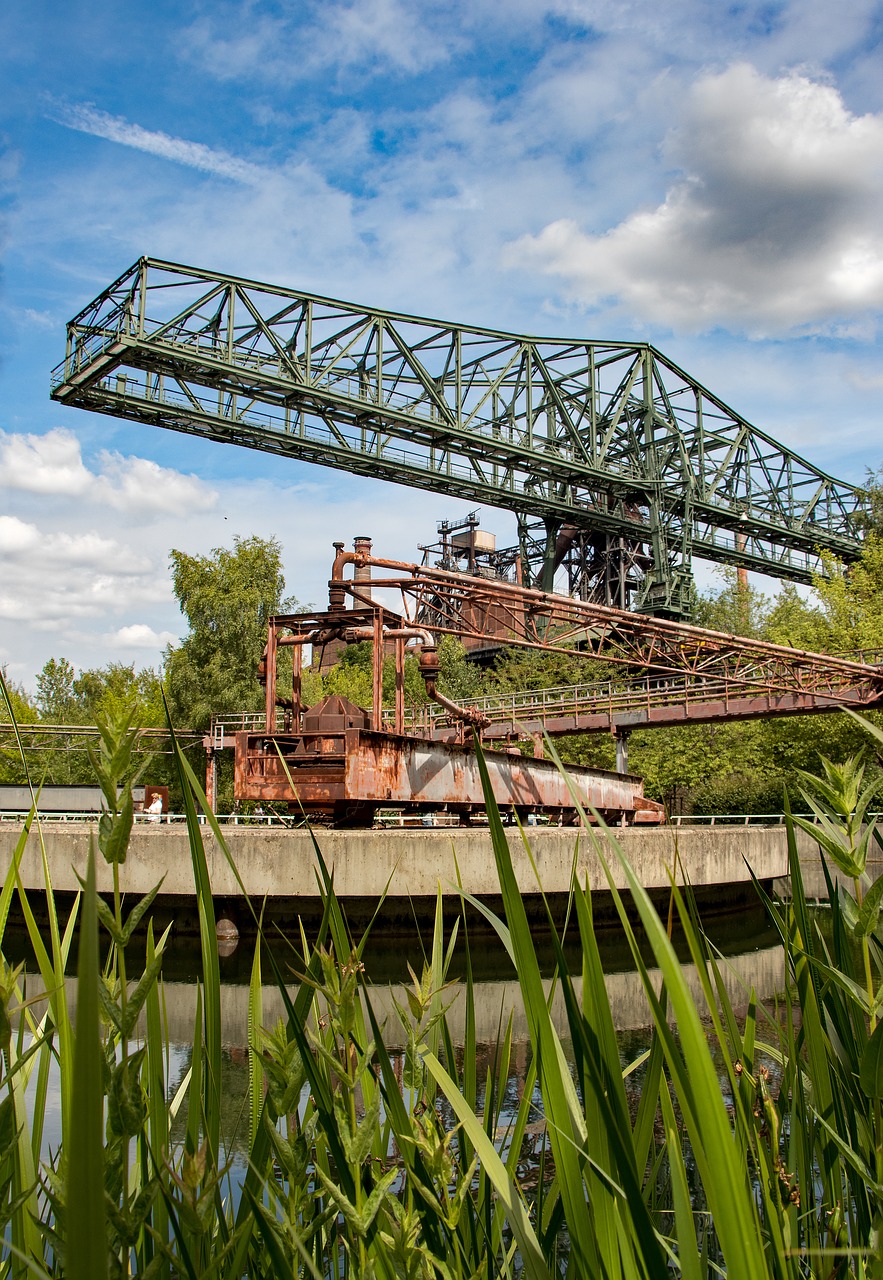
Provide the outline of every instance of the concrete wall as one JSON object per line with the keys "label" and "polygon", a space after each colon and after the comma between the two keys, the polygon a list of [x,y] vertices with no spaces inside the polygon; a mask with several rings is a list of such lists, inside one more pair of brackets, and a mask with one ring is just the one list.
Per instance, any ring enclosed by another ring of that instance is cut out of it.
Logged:
{"label": "concrete wall", "polygon": [[[456,880],[455,854],[465,890],[480,897],[500,892],[487,828],[425,829],[389,831],[320,831],[317,836],[324,858],[333,871],[338,895],[345,898],[376,898],[388,887],[392,898],[434,898],[439,882],[444,893],[453,894]],[[761,881],[784,876],[788,868],[783,827],[731,826],[678,828],[617,828],[616,836],[642,883],[649,888],[668,888],[668,871],[679,859],[679,881],[686,877],[694,886],[739,885],[750,881],[749,865]],[[247,892],[254,897],[316,898],[313,844],[308,832],[230,826],[224,833]],[[191,859],[185,826],[135,826],[120,882],[127,893],[144,894],[164,875],[163,895],[186,896],[193,894]],[[535,827],[528,834],[543,890],[550,894],[567,892],[576,848],[581,881],[587,875],[592,889],[608,888],[598,853],[599,834],[590,830]],[[43,823],[42,832],[54,888],[65,892],[79,889],[77,874],[84,876],[93,823]],[[236,898],[242,892],[209,827],[202,830],[214,894],[223,898]],[[519,884],[524,895],[537,892],[537,879],[517,828],[507,833]],[[20,867],[25,888],[44,889],[39,839],[33,830]],[[21,829],[14,823],[0,825],[0,868],[7,869]],[[108,893],[112,887],[111,869],[97,856],[98,890]],[[615,884],[624,885],[623,870],[612,861]]]}

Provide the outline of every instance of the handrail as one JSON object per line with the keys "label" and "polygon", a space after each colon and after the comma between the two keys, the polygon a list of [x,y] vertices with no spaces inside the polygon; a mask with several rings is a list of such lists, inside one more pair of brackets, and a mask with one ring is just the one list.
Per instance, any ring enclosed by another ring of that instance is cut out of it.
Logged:
{"label": "handrail", "polygon": [[[677,828],[693,826],[784,826],[786,815],[782,813],[768,814],[687,814],[669,815],[664,825]],[[227,813],[214,815],[215,820],[222,824],[237,826],[291,827],[305,825],[300,815]],[[160,829],[165,826],[186,823],[187,815],[182,812],[171,812],[160,815],[135,814],[135,823],[139,828]],[[85,822],[95,822],[99,816],[95,811],[72,811],[39,813],[41,824]],[[0,823],[24,823],[28,816],[26,809],[0,811]],[[793,815],[805,818],[817,825],[819,820],[811,813]],[[868,821],[881,821],[883,812],[867,814]],[[199,814],[199,822],[203,824],[207,821],[205,814]]]}

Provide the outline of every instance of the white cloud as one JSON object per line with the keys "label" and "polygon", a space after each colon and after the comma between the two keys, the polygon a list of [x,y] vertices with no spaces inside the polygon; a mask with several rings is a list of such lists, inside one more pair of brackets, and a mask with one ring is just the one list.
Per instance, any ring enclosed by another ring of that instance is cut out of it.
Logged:
{"label": "white cloud", "polygon": [[704,77],[695,85],[681,126],[669,138],[666,151],[682,170],[660,206],[635,212],[605,234],[587,234],[572,218],[551,221],[538,234],[521,237],[507,249],[506,262],[513,268],[531,267],[564,279],[567,291],[591,307],[614,300],[631,315],[691,332],[723,325],[758,335],[793,330],[829,332],[844,320],[883,306],[883,116],[850,114],[835,88],[796,73],[770,80],[743,63],[721,74]]}
{"label": "white cloud", "polygon": [[[288,592],[304,603],[323,604],[336,538],[351,539],[364,531],[374,536],[378,553],[411,561],[417,557],[416,542],[431,540],[435,521],[466,509],[465,505],[431,494],[389,488],[338,474],[332,470],[277,461],[278,480],[231,477],[217,491],[197,488],[192,502],[185,500],[190,477],[139,459],[99,453],[88,496],[6,487],[9,511],[0,517],[0,653],[7,655],[15,676],[30,685],[48,657],[68,657],[78,668],[104,665],[113,656],[150,665],[160,663],[164,649],[187,631],[171,588],[168,556],[173,546],[193,555],[208,555],[215,546],[231,547],[235,537],[277,538],[282,546]],[[156,492],[167,491],[146,519],[140,506],[128,515],[125,509],[126,484],[135,479],[137,503],[145,478]],[[512,537],[509,517],[490,515],[485,523],[505,540]],[[214,458],[215,445],[198,445]],[[80,456],[68,448],[65,458]],[[212,502],[199,500],[210,491]]]}
{"label": "white cloud", "polygon": [[0,517],[0,551],[6,555],[13,556],[30,550],[37,545],[39,538],[39,533],[36,527],[17,518],[5,515]]}
{"label": "white cloud", "polygon": [[178,636],[169,631],[158,632],[147,624],[137,623],[122,627],[105,637],[107,644],[115,648],[123,649],[155,651],[178,641]]}
{"label": "white cloud", "polygon": [[196,511],[208,511],[216,506],[219,495],[196,476],[183,474],[170,468],[163,467],[151,460],[104,451],[99,458],[103,473],[95,479],[95,497],[118,509],[129,511],[136,510],[141,514],[166,513],[185,508]]}
{"label": "white cloud", "polygon": [[212,149],[206,145],[148,129],[85,104],[76,104],[59,107],[57,117],[59,122],[75,130],[89,134],[199,170],[237,182],[252,185],[262,181],[265,173],[261,168],[221,150]]}
{"label": "white cloud", "polygon": [[387,71],[414,75],[447,61],[467,44],[460,32],[466,18],[466,9],[447,0],[415,6],[404,0],[325,0],[294,8],[292,16],[276,17],[257,13],[250,7],[223,5],[210,16],[200,16],[183,34],[183,47],[188,57],[220,80],[259,79],[260,83],[286,84],[313,74],[358,69],[376,73]]}
{"label": "white cloud", "polygon": [[92,471],[83,464],[80,441],[73,432],[65,428],[55,428],[41,435],[0,432],[0,487],[37,494],[80,498],[116,509],[131,518],[140,520],[185,507],[195,510],[210,510],[217,504],[217,493],[194,475],[187,475],[144,458],[104,450],[98,457],[98,471]]}
{"label": "white cloud", "polygon": [[86,494],[95,479],[83,464],[79,441],[72,432],[60,428],[41,435],[0,433],[0,485],[9,488],[22,489],[34,493],[76,496]]}
{"label": "white cloud", "polygon": [[62,530],[47,530],[13,515],[0,516],[0,549],[8,559],[6,569],[8,574],[16,561],[24,562],[37,576],[49,570],[74,570],[85,567],[92,575],[111,572],[116,576],[132,577],[141,574],[151,568],[149,559],[134,552],[113,538],[104,536],[95,531],[72,533]]}

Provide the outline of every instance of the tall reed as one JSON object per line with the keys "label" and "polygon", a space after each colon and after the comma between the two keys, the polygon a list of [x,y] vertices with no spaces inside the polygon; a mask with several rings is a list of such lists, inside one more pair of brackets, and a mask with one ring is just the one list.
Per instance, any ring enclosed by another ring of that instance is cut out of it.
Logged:
{"label": "tall reed", "polygon": [[[855,768],[811,784],[824,850],[852,883],[844,887],[830,875],[824,924],[805,902],[794,822],[787,825],[793,892],[788,902],[762,895],[780,936],[788,979],[780,1003],[767,1009],[747,990],[740,1017],[727,993],[721,962],[703,935],[688,888],[672,882],[672,911],[700,974],[705,1008],[697,1009],[665,925],[611,833],[588,825],[578,836],[600,863],[645,991],[650,1044],[638,1063],[622,1063],[604,982],[590,892],[573,877],[571,918],[582,947],[581,985],[567,972],[562,932],[547,911],[573,1054],[569,1062],[553,1022],[508,841],[527,837],[504,829],[487,787],[489,832],[504,908],[499,917],[477,902],[516,966],[533,1050],[519,1105],[511,1115],[504,1096],[512,1055],[511,1021],[503,1027],[486,1079],[477,1079],[471,968],[466,940],[466,1044],[455,1046],[447,1016],[453,947],[468,917],[445,935],[440,893],[431,944],[397,1013],[396,1035],[381,1023],[363,959],[370,930],[353,938],[318,843],[314,850],[323,917],[314,942],[300,929],[284,962],[263,941],[261,914],[254,908],[257,941],[250,985],[246,1172],[234,1180],[222,1137],[220,982],[209,876],[198,809],[208,806],[187,760],[178,752],[202,942],[202,972],[189,1071],[172,1092],[163,1015],[162,967],[167,937],[155,938],[150,918],[159,886],[131,907],[122,894],[131,825],[132,729],[126,719],[103,726],[95,768],[108,799],[78,903],[62,920],[42,851],[49,933],[45,944],[18,868],[29,840],[42,840],[37,799],[0,890],[0,940],[17,893],[46,992],[43,1002],[24,1002],[21,971],[0,968],[0,1226],[0,1275],[186,1277],[564,1277],[860,1277],[880,1275],[883,1192],[882,882],[871,884],[855,858],[880,836],[861,821]],[[538,1178],[528,1187],[518,1178],[525,1136],[538,1097],[545,1123]],[[56,1070],[61,1116],[61,1147],[43,1159],[44,1118]],[[267,964],[283,1001],[284,1019],[264,1026],[260,988]],[[75,941],[79,952],[75,1025],[64,979]],[[95,892],[96,859],[111,864],[114,893],[107,903]],[[214,841],[236,871],[222,829],[205,813]],[[643,957],[646,943],[664,982],[659,991]],[[626,1084],[641,1075],[636,1107]],[[405,1043],[401,1061],[385,1045]],[[108,946],[99,969],[99,930]]]}

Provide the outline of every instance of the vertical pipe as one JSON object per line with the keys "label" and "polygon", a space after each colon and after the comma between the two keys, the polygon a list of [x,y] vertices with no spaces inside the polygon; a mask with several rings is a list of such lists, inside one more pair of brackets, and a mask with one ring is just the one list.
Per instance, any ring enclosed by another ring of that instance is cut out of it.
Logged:
{"label": "vertical pipe", "polygon": [[271,619],[269,624],[266,657],[265,708],[265,728],[267,733],[275,732],[276,685],[277,675],[277,637],[275,620]]}
{"label": "vertical pipe", "polygon": [[540,586],[541,590],[547,593],[554,592],[555,564],[555,555],[557,539],[561,524],[554,517],[546,516],[544,520],[546,534],[541,581]]}
{"label": "vertical pipe", "polygon": [[[359,592],[362,597],[371,598],[370,582],[371,578],[371,566],[355,563],[353,577],[354,583],[359,585]],[[372,541],[370,537],[362,535],[354,538],[354,550],[356,555],[364,555],[370,557],[372,549]],[[359,607],[354,599],[354,607]]]}
{"label": "vertical pipe", "polygon": [[404,676],[405,642],[404,637],[395,637],[395,717],[394,732],[398,735],[404,735],[404,711],[405,707],[404,694]]}
{"label": "vertical pipe", "polygon": [[383,608],[378,608],[374,614],[373,627],[374,635],[373,640],[372,723],[372,728],[376,731],[380,731],[382,727],[383,636]]}
{"label": "vertical pipe", "polygon": [[206,796],[210,811],[215,814],[217,808],[217,753],[212,749],[208,747],[206,758]]}
{"label": "vertical pipe", "polygon": [[292,647],[292,704],[293,726],[294,732],[299,732],[301,727],[302,699],[302,681],[303,647],[300,643]]}
{"label": "vertical pipe", "polygon": [[628,744],[629,732],[622,730],[616,730],[615,737],[616,761],[615,766],[616,772],[623,775],[628,773]]}
{"label": "vertical pipe", "polygon": [[[744,634],[748,631],[749,623],[749,589],[748,572],[746,567],[740,564],[737,568],[737,589],[736,596],[738,625],[740,633]],[[735,550],[740,553],[745,551],[747,540],[745,533],[737,531],[734,537]]]}

